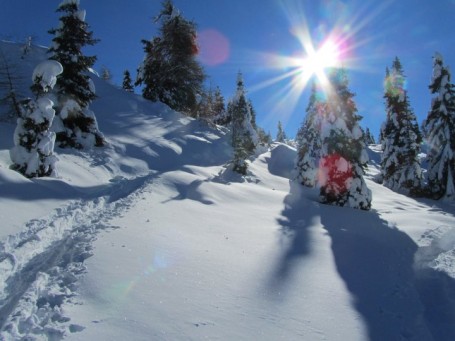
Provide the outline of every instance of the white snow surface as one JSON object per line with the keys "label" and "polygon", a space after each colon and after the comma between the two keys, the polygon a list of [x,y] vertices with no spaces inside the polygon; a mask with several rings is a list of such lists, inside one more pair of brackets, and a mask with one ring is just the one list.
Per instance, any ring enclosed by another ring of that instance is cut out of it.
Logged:
{"label": "white snow surface", "polygon": [[453,203],[408,198],[374,182],[380,157],[377,146],[369,149],[370,165],[365,181],[373,193],[373,208],[369,212],[319,204],[317,191],[305,188],[293,181],[294,149],[279,143],[250,161],[249,175],[243,178],[231,172],[227,164],[232,156],[228,133],[175,113],[164,105],[144,100],[138,96],[118,89],[94,77],[99,98],[91,104],[109,146],[80,152],[57,148],[59,177],[30,180],[11,170],[8,151],[13,144],[13,124],[0,123],[0,320],[0,340],[59,340],[202,340],[455,340],[455,208]]}

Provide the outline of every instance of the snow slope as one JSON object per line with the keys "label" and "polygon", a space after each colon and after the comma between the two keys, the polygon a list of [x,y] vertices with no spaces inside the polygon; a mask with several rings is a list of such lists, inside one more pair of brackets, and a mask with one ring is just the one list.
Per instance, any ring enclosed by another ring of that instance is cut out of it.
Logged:
{"label": "snow slope", "polygon": [[[56,150],[59,178],[28,180],[9,169],[8,149],[12,146],[13,124],[0,123],[0,300],[0,339],[13,340],[19,339],[122,340],[238,339],[243,340],[455,340],[455,208],[452,203],[411,199],[395,193],[370,180],[377,174],[378,148],[371,147],[367,184],[373,193],[373,210],[369,212],[321,205],[317,201],[317,192],[304,188],[292,181],[295,150],[280,143],[251,160],[250,175],[244,178],[232,173],[227,165],[232,153],[227,132],[182,116],[159,103],[152,103],[113,87],[93,76],[99,97],[91,106],[109,143],[106,148],[87,151]],[[36,55],[23,62],[31,67],[44,55],[35,49]]]}

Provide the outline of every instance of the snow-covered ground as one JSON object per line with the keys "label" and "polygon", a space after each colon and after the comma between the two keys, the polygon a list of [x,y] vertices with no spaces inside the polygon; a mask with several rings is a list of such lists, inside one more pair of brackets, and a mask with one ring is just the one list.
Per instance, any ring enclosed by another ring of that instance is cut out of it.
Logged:
{"label": "snow-covered ground", "polygon": [[[72,340],[256,340],[455,340],[455,207],[453,203],[411,199],[393,192],[372,181],[378,170],[379,150],[371,146],[367,184],[373,193],[373,209],[367,212],[318,204],[317,192],[302,187],[293,181],[294,149],[279,143],[251,160],[250,174],[243,178],[231,172],[227,165],[232,155],[228,132],[180,115],[165,106],[115,88],[93,76],[98,97],[91,107],[108,142],[108,147],[82,151],[56,148],[58,177],[29,180],[10,170],[9,150],[13,145],[14,125],[0,122],[0,339],[11,340],[67,339]],[[20,63],[23,69],[31,72],[44,53],[36,49]],[[2,44],[3,50],[15,51],[11,45]]]}

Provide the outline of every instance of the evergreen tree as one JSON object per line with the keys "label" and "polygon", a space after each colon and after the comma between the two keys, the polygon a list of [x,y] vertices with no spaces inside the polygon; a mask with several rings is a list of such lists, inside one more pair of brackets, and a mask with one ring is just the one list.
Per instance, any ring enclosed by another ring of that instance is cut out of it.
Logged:
{"label": "evergreen tree", "polygon": [[232,144],[234,151],[233,170],[245,176],[248,166],[246,160],[253,154],[258,142],[258,137],[256,132],[252,125],[252,121],[250,107],[247,100],[242,76],[239,72],[237,79],[237,89],[235,97],[229,102],[227,111],[232,118]]}
{"label": "evergreen tree", "polygon": [[309,100],[309,103],[306,110],[307,114],[305,119],[298,131],[296,138],[298,155],[297,153],[297,160],[298,180],[305,186],[310,187],[314,187],[316,183],[317,170],[319,165],[321,150],[321,135],[320,137],[321,120],[326,109],[326,104],[322,99],[321,94],[317,87],[316,83],[313,83]]}
{"label": "evergreen tree", "polygon": [[105,66],[103,66],[101,70],[101,75],[100,75],[102,79],[106,81],[110,81],[112,79],[112,75],[110,70]]}
{"label": "evergreen tree", "polygon": [[346,72],[342,69],[333,69],[329,75],[329,79],[331,87],[328,91],[326,111],[321,119],[321,140],[322,144],[319,181],[321,201],[325,203],[365,210],[371,209],[371,192],[367,187],[363,178],[364,170],[368,161],[368,156],[362,138],[362,132],[359,125],[361,118],[357,113],[357,109],[353,98],[354,94],[349,90]]}
{"label": "evergreen tree", "polygon": [[124,74],[123,80],[122,87],[125,91],[130,92],[134,92],[134,88],[132,84],[132,81],[130,73],[128,70],[125,70],[123,76]]}
{"label": "evergreen tree", "polygon": [[364,139],[366,144],[368,145],[375,144],[375,140],[368,127],[367,127],[364,134]]}
{"label": "evergreen tree", "polygon": [[276,142],[278,142],[285,143],[287,138],[287,137],[284,130],[283,129],[281,121],[278,121],[277,130]]}
{"label": "evergreen tree", "polygon": [[145,54],[145,58],[138,70],[136,85],[143,85],[143,97],[154,101],[161,101],[173,109],[184,113],[191,114],[197,105],[197,97],[202,91],[202,86],[205,76],[202,68],[196,58],[198,51],[196,39],[196,27],[195,23],[184,18],[170,0],[166,0],[162,3],[163,7],[155,22],[160,22],[159,35],[150,41],[143,40]]}
{"label": "evergreen tree", "polygon": [[398,58],[395,58],[391,70],[386,72],[385,87],[385,93],[387,116],[386,120],[381,129],[382,145],[383,152],[381,162],[381,172],[383,179],[383,184],[390,189],[407,194],[416,195],[420,194],[422,183],[422,172],[418,156],[422,139],[415,115],[410,107],[409,101],[405,87],[405,78],[401,63]]}
{"label": "evergreen tree", "polygon": [[52,175],[55,171],[54,163],[58,160],[53,154],[55,139],[55,133],[50,131],[55,112],[53,108],[53,103],[46,94],[55,84],[57,75],[63,71],[61,64],[55,61],[45,61],[37,66],[33,74],[34,83],[31,87],[36,96],[36,100],[29,99],[25,100],[21,103],[21,116],[17,121],[17,126],[14,133],[14,142],[15,146],[10,150],[10,156],[13,163],[12,169],[16,170],[27,177],[39,177]]}
{"label": "evergreen tree", "polygon": [[431,83],[429,87],[430,91],[433,96],[431,109],[423,125],[429,147],[427,155],[428,163],[428,169],[427,173],[428,183],[428,191],[433,197],[438,199],[442,197],[455,199],[455,88],[451,81],[451,76],[449,68],[444,66],[442,56],[437,52],[433,58],[433,71]]}
{"label": "evergreen tree", "polygon": [[58,61],[63,67],[64,71],[58,78],[56,90],[58,95],[57,115],[56,121],[61,120],[60,124],[57,124],[57,139],[62,147],[69,146],[80,148],[91,145],[102,146],[104,142],[103,135],[99,132],[95,116],[87,107],[96,96],[93,83],[87,73],[93,66],[96,60],[96,56],[85,56],[82,52],[82,48],[87,45],[93,45],[97,42],[85,21],[85,11],[79,8],[79,0],[64,0],[58,7],[57,12],[63,13],[60,19],[60,28],[51,29],[49,33],[54,35],[53,46],[49,49],[50,59]]}

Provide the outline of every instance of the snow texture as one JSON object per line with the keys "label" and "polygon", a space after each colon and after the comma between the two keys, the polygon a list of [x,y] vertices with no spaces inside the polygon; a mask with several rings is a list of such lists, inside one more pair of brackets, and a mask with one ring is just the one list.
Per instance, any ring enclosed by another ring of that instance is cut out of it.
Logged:
{"label": "snow texture", "polygon": [[59,62],[52,60],[46,60],[37,65],[33,73],[32,80],[34,83],[38,81],[42,88],[46,92],[53,88],[56,84],[57,80],[57,76],[63,72],[63,67]]}

